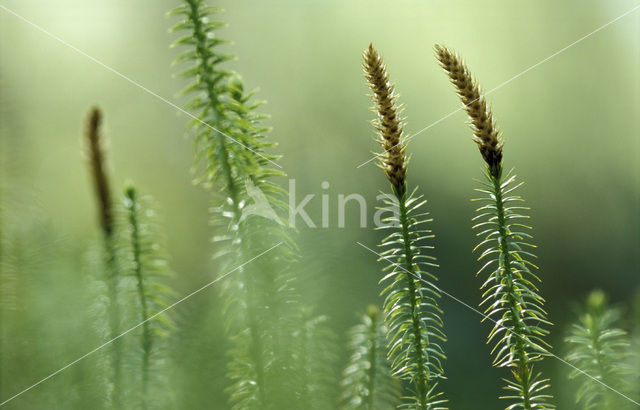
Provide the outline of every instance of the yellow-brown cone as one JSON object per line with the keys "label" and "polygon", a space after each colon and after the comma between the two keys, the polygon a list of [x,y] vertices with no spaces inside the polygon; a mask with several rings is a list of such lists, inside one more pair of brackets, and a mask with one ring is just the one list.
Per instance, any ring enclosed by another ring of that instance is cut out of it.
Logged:
{"label": "yellow-brown cone", "polygon": [[374,48],[372,44],[363,53],[365,76],[373,93],[372,98],[375,104],[373,110],[377,113],[377,117],[373,122],[380,136],[380,143],[384,152],[378,155],[381,162],[380,166],[384,171],[388,179],[399,195],[404,195],[407,167],[407,161],[405,153],[406,147],[403,141],[403,121],[400,117],[400,110],[396,105],[397,96],[394,92],[394,85],[390,83],[386,68],[379,54]]}
{"label": "yellow-brown cone", "polygon": [[503,144],[500,132],[496,124],[485,98],[481,93],[479,86],[464,63],[455,52],[441,45],[435,45],[436,56],[442,66],[447,73],[459,96],[470,119],[470,124],[475,140],[484,159],[492,173],[497,173],[501,170]]}

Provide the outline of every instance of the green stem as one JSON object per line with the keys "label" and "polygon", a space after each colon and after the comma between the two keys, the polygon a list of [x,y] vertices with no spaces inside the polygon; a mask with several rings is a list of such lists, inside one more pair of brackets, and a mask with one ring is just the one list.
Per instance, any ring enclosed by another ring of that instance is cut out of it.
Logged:
{"label": "green stem", "polygon": [[[601,341],[598,336],[600,333],[600,329],[598,325],[599,320],[594,317],[593,324],[589,329],[591,337],[591,347],[594,354],[594,357],[599,374],[593,374],[597,379],[607,383],[607,373],[602,355],[601,356],[602,348]],[[613,408],[609,402],[609,396],[607,391],[605,388],[601,388],[602,396],[602,400],[601,404],[605,409]],[[594,316],[599,313],[590,313]]]}
{"label": "green stem", "polygon": [[[212,116],[211,121],[216,127],[220,127],[223,114],[220,109],[218,95],[215,89],[214,73],[210,65],[210,61],[214,56],[207,45],[207,35],[202,24],[202,17],[197,2],[191,0],[188,1],[192,13],[190,17],[194,25],[193,32],[196,39],[196,51],[200,59],[200,70],[201,80],[205,85],[210,111]],[[217,155],[223,171],[225,180],[230,197],[237,208],[237,189],[233,177],[226,142],[226,137],[222,132],[215,130],[210,132],[215,132],[217,140]]]}
{"label": "green stem", "polygon": [[507,299],[507,303],[509,307],[510,317],[513,328],[507,330],[514,333],[518,361],[517,366],[518,382],[522,389],[523,408],[527,410],[532,409],[531,404],[530,390],[531,380],[531,369],[530,362],[525,349],[524,334],[524,328],[517,299],[516,299],[514,286],[510,252],[508,244],[508,235],[506,225],[505,208],[503,200],[503,194],[501,186],[501,172],[492,171],[490,174],[493,183],[499,232],[499,248],[503,263],[500,275],[504,275],[504,279],[507,285],[506,289]]}
{"label": "green stem", "polygon": [[423,335],[421,323],[421,315],[416,284],[419,273],[416,272],[413,260],[414,256],[410,235],[409,224],[408,211],[406,207],[406,189],[403,185],[402,189],[394,190],[399,203],[399,209],[404,248],[404,267],[408,273],[405,275],[410,297],[410,314],[412,322],[412,330],[414,337],[414,351],[416,359],[417,373],[417,377],[414,383],[419,402],[420,408],[424,410],[428,409],[427,395],[429,390],[428,380],[427,378],[428,370],[425,365],[428,361],[423,348],[423,344],[427,346],[429,342],[426,335]]}
{"label": "green stem", "polygon": [[142,378],[142,408],[146,410],[147,404],[149,377],[149,367],[152,344],[152,338],[150,326],[148,322],[149,314],[146,294],[145,283],[142,270],[141,249],[138,215],[138,205],[134,188],[127,188],[126,195],[129,200],[127,204],[128,216],[131,231],[131,235],[130,239],[133,252],[133,260],[134,272],[137,282],[137,290],[142,312],[140,312],[143,329],[141,339],[142,353],[142,366],[141,370]]}

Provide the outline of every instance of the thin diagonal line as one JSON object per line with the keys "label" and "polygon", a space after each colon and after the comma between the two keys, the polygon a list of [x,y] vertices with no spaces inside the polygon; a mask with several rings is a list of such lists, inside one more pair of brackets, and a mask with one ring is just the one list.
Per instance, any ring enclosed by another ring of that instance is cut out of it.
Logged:
{"label": "thin diagonal line", "polygon": [[40,26],[36,24],[19,14],[0,4],[0,8],[33,27],[50,37],[66,46],[123,79],[170,106],[211,129],[219,133],[237,144],[259,156],[279,168],[283,168],[280,165],[225,133],[214,127],[165,98],[111,67],[81,50]]}
{"label": "thin diagonal line", "polygon": [[180,303],[204,290],[238,270],[284,243],[280,242],[275,245],[255,256],[249,260],[222,275],[198,289],[180,299],[164,309],[160,311],[115,337],[92,350],[58,370],[4,401],[0,405],[2,406],[51,378],[113,342],[134,330],[142,325],[174,307]]}
{"label": "thin diagonal line", "polygon": [[386,260],[393,265],[397,267],[424,283],[432,287],[437,291],[447,296],[483,317],[483,319],[488,320],[492,322],[501,328],[531,345],[533,348],[538,349],[543,353],[553,357],[592,380],[597,382],[608,389],[626,399],[635,405],[640,406],[640,403],[632,399],[624,394],[601,381],[562,358],[552,353],[547,349],[528,340],[522,336],[503,326],[493,319],[472,306],[438,287],[434,284],[427,281],[420,276],[409,271],[401,265],[382,255],[373,250],[360,242],[355,242],[359,245],[377,256]]}
{"label": "thin diagonal line", "polygon": [[[479,98],[488,95],[501,88],[530,71],[534,69],[579,43],[621,19],[640,8],[640,4],[631,9],[605,24],[578,39],[547,57],[507,80],[483,94]],[[469,105],[474,103],[477,99],[475,99],[468,104],[460,107],[434,122],[430,124],[414,134],[407,137],[397,145],[405,143],[420,134],[461,111]],[[376,159],[379,153],[356,167],[359,168]],[[387,152],[395,147],[393,146],[384,152]]]}

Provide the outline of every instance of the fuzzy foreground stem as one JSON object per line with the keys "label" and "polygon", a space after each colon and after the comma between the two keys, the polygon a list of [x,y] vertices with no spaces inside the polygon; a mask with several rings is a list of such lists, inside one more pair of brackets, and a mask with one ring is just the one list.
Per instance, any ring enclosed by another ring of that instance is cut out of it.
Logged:
{"label": "fuzzy foreground stem", "polygon": [[373,309],[369,308],[367,313],[371,323],[367,333],[368,339],[368,344],[370,347],[368,358],[370,364],[368,374],[368,409],[372,410],[376,408],[376,401],[375,403],[377,388],[376,383],[378,368],[376,364],[378,352],[377,337],[377,331],[379,324],[379,311],[374,307]]}
{"label": "fuzzy foreground stem", "polygon": [[[199,70],[203,84],[210,117],[208,121],[216,127],[221,127],[224,114],[221,109],[220,94],[216,89],[216,81],[225,76],[220,72],[216,72],[212,61],[216,58],[209,46],[204,24],[208,16],[203,10],[204,6],[201,2],[192,0],[185,0],[190,10],[188,17],[191,23],[196,52],[199,57]],[[256,311],[255,291],[252,279],[248,273],[242,270],[239,275],[245,283],[242,290],[247,308],[247,321],[252,354],[256,372],[256,384],[259,406],[266,407],[269,401],[265,387],[265,361],[262,355],[262,347],[260,325]],[[239,205],[238,196],[238,189],[234,178],[225,135],[216,131],[214,136],[210,135],[214,131],[210,131],[208,138],[215,138],[216,161],[221,171],[221,181],[229,200],[231,216],[230,224],[231,229],[235,229],[238,237],[242,239],[241,227],[239,223],[242,215]]]}
{"label": "fuzzy foreground stem", "polygon": [[283,241],[288,245],[262,259],[260,267],[252,266],[244,268],[228,284],[224,292],[227,306],[227,333],[232,340],[228,376],[232,383],[228,389],[232,409],[273,409],[292,404],[291,399],[299,399],[301,388],[289,388],[301,381],[290,375],[294,367],[292,351],[297,348],[297,342],[292,339],[294,318],[300,314],[292,308],[297,300],[289,265],[293,261],[294,247],[285,229],[274,220],[242,211],[254,201],[252,194],[256,190],[265,197],[275,212],[283,209],[282,190],[272,179],[283,174],[265,164],[278,158],[263,151],[273,143],[265,142],[266,127],[260,126],[262,115],[254,111],[260,104],[251,100],[252,93],[245,94],[241,77],[221,64],[234,57],[220,52],[219,46],[226,43],[216,31],[226,25],[216,20],[214,15],[219,9],[207,6],[203,0],[186,0],[170,13],[183,17],[173,30],[184,33],[174,44],[187,47],[175,61],[192,64],[181,75],[192,80],[183,93],[195,95],[189,104],[210,127],[204,127],[199,122],[191,124],[196,130],[196,163],[205,169],[198,179],[216,188],[222,196],[216,199],[212,220],[217,226],[215,240],[221,263],[230,263],[272,241]]}

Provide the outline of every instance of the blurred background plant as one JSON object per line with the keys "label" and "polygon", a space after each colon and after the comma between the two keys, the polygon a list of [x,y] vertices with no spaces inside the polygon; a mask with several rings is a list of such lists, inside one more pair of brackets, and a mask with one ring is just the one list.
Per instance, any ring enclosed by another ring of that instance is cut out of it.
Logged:
{"label": "blurred background plant", "polygon": [[[82,155],[83,114],[97,102],[106,111],[105,131],[110,137],[109,160],[114,188],[131,178],[161,205],[176,294],[183,295],[212,280],[217,268],[211,260],[209,217],[210,194],[191,183],[192,151],[184,139],[184,115],[0,9],[0,243],[2,291],[13,294],[0,304],[0,400],[9,397],[100,344],[104,339],[88,331],[92,325],[90,283],[94,277],[85,261],[86,244],[100,241],[91,190]],[[496,2],[491,4],[402,2],[319,2],[238,0],[216,2],[226,10],[221,19],[230,24],[223,36],[234,40],[233,53],[241,57],[226,64],[242,73],[248,90],[260,86],[259,98],[269,99],[268,111],[284,169],[296,182],[297,195],[317,194],[306,209],[315,221],[320,221],[321,193],[328,193],[333,204],[339,194],[359,193],[370,200],[370,213],[378,191],[387,187],[373,163],[356,169],[378,145],[371,139],[369,104],[359,65],[360,50],[372,40],[393,64],[396,82],[412,124],[406,132],[415,133],[460,107],[434,60],[431,45],[443,41],[465,56],[488,91],[636,5],[632,1]],[[526,185],[519,189],[531,207],[548,317],[556,324],[547,341],[559,351],[574,316],[571,307],[593,288],[601,288],[625,315],[619,327],[628,331],[638,352],[638,319],[631,320],[631,301],[640,281],[637,251],[640,247],[640,172],[637,113],[640,106],[639,13],[633,13],[490,94],[492,105],[509,140],[509,155]],[[73,0],[50,3],[9,0],[3,4],[180,106],[187,98],[172,98],[185,81],[171,78],[170,62],[180,53],[166,46],[173,39],[164,13],[178,3],[164,0],[94,4]],[[482,166],[460,112],[412,138],[412,184],[419,185],[429,199],[438,252],[440,287],[472,305],[479,303],[470,223],[475,205],[468,201]],[[348,207],[345,228],[338,228],[333,213],[329,228],[301,229],[296,239],[306,268],[300,291],[302,301],[315,306],[344,347],[348,329],[360,322],[363,306],[383,304],[378,295],[379,264],[354,241],[376,245],[382,233],[360,228],[357,206]],[[168,375],[178,408],[227,407],[225,370],[228,360],[220,289],[212,288],[176,307],[180,337],[168,347],[174,360]],[[501,370],[490,368],[489,347],[482,343],[489,328],[465,307],[445,297],[440,304],[446,316],[447,379],[440,384],[452,408],[500,408]],[[79,403],[93,403],[103,393],[99,386],[100,355],[95,354],[10,403],[13,409],[41,408],[53,402],[67,408]],[[556,382],[550,389],[560,409],[580,409],[568,384]],[[545,360],[538,368],[554,380],[565,380],[570,370],[555,360]],[[338,375],[351,352],[341,348],[332,370]],[[322,181],[331,182],[328,191],[320,188]],[[492,22],[478,30],[478,20]]]}
{"label": "blurred background plant", "polygon": [[[630,357],[628,333],[619,327],[621,318],[621,310],[608,306],[607,296],[601,291],[597,290],[590,293],[586,299],[577,322],[572,325],[569,335],[566,339],[569,351],[566,359],[577,367],[571,374],[571,378],[578,379],[579,386],[575,394],[576,401],[584,410],[595,409],[610,409],[633,408],[625,399],[611,389],[625,392],[625,383],[633,379],[638,370],[628,366]],[[592,380],[585,378],[582,372],[586,372],[602,383],[596,383]]]}

